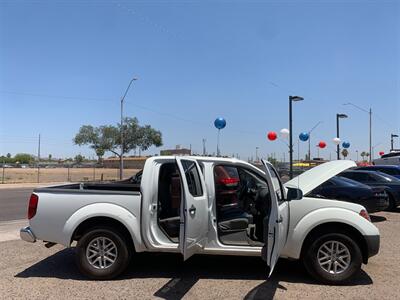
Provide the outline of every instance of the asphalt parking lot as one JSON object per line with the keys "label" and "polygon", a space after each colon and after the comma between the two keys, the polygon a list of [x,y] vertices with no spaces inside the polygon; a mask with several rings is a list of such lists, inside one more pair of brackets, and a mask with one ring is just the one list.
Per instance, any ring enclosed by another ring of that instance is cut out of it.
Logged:
{"label": "asphalt parking lot", "polygon": [[31,244],[17,240],[0,242],[0,299],[89,299],[94,298],[105,299],[182,299],[305,299],[337,298],[346,299],[396,299],[400,293],[400,209],[396,212],[383,212],[375,214],[373,220],[381,232],[381,249],[378,255],[370,259],[369,265],[363,266],[363,270],[355,280],[346,286],[330,286],[320,285],[309,277],[300,263],[280,260],[272,277],[266,281],[265,266],[260,258],[216,256],[195,256],[184,263],[179,255],[163,254],[138,254],[126,273],[119,279],[112,281],[91,281],[81,276],[74,262],[74,249],[65,249],[59,245],[47,250],[42,243]]}

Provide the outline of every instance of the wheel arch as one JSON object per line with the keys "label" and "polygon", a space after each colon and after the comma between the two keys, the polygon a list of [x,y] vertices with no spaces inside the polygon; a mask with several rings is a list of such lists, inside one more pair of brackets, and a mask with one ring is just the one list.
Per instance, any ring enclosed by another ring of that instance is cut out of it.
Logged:
{"label": "wheel arch", "polygon": [[309,232],[305,238],[301,249],[300,258],[303,258],[307,249],[313,243],[314,239],[324,234],[331,233],[337,233],[346,235],[353,239],[360,248],[362,255],[363,262],[365,265],[368,261],[368,248],[367,243],[362,233],[352,226],[345,223],[337,222],[326,222],[328,223],[319,224]]}
{"label": "wheel arch", "polygon": [[87,231],[92,228],[107,227],[115,229],[122,234],[128,243],[128,247],[131,249],[135,249],[135,244],[129,231],[124,224],[117,220],[113,218],[105,216],[99,216],[95,217],[92,217],[85,220],[78,225],[71,236],[70,244],[74,241],[78,241],[82,236]]}
{"label": "wheel arch", "polygon": [[63,229],[63,235],[64,239],[63,244],[69,247],[73,241],[77,239],[81,233],[91,227],[105,226],[110,227],[114,227],[118,229],[127,236],[128,240],[132,241],[134,249],[138,252],[143,251],[140,230],[140,219],[138,218],[125,208],[117,205],[106,203],[100,203],[96,204],[93,204],[83,207],[77,211],[67,220]]}

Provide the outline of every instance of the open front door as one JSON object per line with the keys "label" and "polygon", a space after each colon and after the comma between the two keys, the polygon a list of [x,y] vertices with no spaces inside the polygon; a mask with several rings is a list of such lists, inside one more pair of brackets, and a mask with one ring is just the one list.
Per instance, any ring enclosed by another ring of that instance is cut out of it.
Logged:
{"label": "open front door", "polygon": [[262,251],[262,257],[267,263],[270,268],[269,277],[272,273],[278,259],[280,255],[281,250],[279,246],[280,244],[280,228],[279,224],[283,221],[277,216],[279,215],[278,206],[278,200],[277,195],[274,190],[274,185],[272,181],[272,177],[270,169],[269,161],[261,160],[265,168],[266,178],[270,191],[271,203],[269,215],[264,219],[264,245]]}
{"label": "open front door", "polygon": [[199,166],[195,159],[181,158],[177,157],[176,160],[182,179],[182,194],[183,198],[181,202],[180,224],[179,243],[179,248],[185,260],[203,249],[205,245],[208,229],[208,200],[205,183]]}

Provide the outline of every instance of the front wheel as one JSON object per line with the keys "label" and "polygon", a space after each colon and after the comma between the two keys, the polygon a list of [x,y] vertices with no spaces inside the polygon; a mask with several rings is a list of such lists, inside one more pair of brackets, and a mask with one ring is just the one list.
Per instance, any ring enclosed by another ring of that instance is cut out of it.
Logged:
{"label": "front wheel", "polygon": [[310,274],[311,275],[318,280],[328,284],[344,284],[360,271],[362,262],[362,254],[360,249],[356,242],[349,236],[342,234],[329,233],[331,234],[325,234],[314,239],[306,251],[303,260],[305,267]]}
{"label": "front wheel", "polygon": [[77,246],[77,263],[80,270],[83,274],[93,279],[110,279],[114,278],[123,272],[129,264],[130,258],[130,252],[127,246],[127,242],[122,234],[112,228],[93,228],[86,232],[79,240]]}

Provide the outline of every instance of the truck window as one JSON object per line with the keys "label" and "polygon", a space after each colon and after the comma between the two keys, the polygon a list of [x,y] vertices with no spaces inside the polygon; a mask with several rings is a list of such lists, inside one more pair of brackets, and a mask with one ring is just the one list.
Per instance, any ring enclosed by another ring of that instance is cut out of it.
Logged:
{"label": "truck window", "polygon": [[274,190],[277,196],[278,202],[280,204],[284,202],[285,201],[284,196],[284,192],[282,183],[276,170],[272,166],[268,165],[267,165],[270,172]]}
{"label": "truck window", "polygon": [[165,163],[160,166],[158,193],[158,205],[157,209],[158,219],[158,224],[160,228],[167,236],[170,240],[177,243],[179,240],[180,212],[181,198],[181,178],[176,163]]}
{"label": "truck window", "polygon": [[261,246],[263,243],[263,221],[265,217],[269,212],[270,206],[270,196],[268,186],[264,179],[247,169],[240,167],[224,165],[216,165],[214,169],[215,195],[217,219],[217,223],[218,237],[223,244],[250,246]]}
{"label": "truck window", "polygon": [[191,195],[195,197],[202,196],[203,194],[199,171],[196,166],[196,163],[192,161],[186,160],[182,160],[182,164],[185,174],[186,179],[188,184],[189,191]]}

